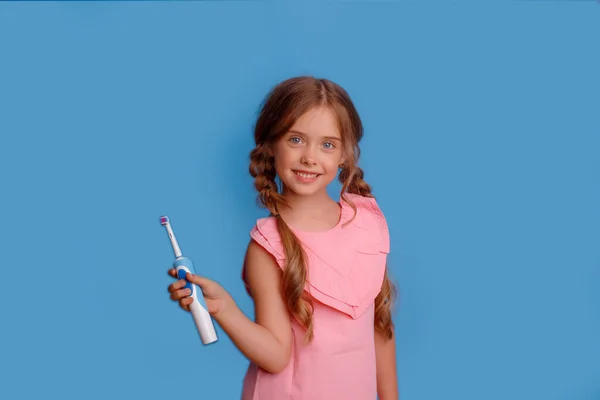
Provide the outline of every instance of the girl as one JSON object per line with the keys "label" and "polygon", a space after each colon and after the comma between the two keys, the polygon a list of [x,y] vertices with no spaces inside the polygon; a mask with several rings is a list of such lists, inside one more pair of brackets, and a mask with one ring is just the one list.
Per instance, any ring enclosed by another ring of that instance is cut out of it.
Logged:
{"label": "girl", "polygon": [[[242,400],[376,400],[398,400],[398,388],[396,376],[395,339],[391,310],[395,297],[395,288],[387,276],[386,258],[390,248],[386,219],[372,196],[370,187],[363,179],[363,172],[357,165],[360,151],[357,145],[363,134],[362,122],[346,91],[331,81],[309,77],[288,79],[276,86],[267,97],[257,121],[254,134],[256,146],[250,154],[250,172],[262,203],[270,212],[270,216],[258,220],[251,230],[242,276],[255,305],[255,322],[246,317],[229,294],[217,282],[195,275],[188,275],[187,280],[202,287],[209,312],[250,362],[243,386]],[[168,286],[172,298],[188,311],[191,300],[183,279]],[[339,201],[331,200],[326,187],[338,176],[343,185]],[[281,180],[281,190],[276,183],[276,176]],[[176,278],[174,269],[168,272]]]}

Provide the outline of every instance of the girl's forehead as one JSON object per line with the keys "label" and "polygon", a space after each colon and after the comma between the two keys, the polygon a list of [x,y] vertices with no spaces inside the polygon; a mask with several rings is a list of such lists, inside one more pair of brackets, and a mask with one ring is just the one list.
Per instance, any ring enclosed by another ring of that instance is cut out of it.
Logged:
{"label": "girl's forehead", "polygon": [[290,132],[294,131],[295,133],[312,137],[326,137],[338,139],[341,139],[341,133],[339,129],[339,121],[337,116],[334,111],[326,107],[321,107],[321,108],[309,110],[309,111],[302,115],[290,129]]}

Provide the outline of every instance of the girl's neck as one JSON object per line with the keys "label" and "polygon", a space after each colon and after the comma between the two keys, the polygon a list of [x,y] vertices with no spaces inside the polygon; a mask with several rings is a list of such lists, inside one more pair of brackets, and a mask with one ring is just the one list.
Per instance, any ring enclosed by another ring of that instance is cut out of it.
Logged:
{"label": "girl's neck", "polygon": [[326,190],[320,192],[310,196],[302,196],[284,189],[283,194],[289,206],[285,207],[280,210],[281,215],[288,225],[299,230],[310,231],[320,231],[327,230],[338,223],[340,216],[340,205],[330,197]]}

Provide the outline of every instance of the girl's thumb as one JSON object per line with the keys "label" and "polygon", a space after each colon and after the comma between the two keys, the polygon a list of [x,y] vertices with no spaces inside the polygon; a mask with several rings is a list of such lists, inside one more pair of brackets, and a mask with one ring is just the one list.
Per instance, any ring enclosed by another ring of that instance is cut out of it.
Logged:
{"label": "girl's thumb", "polygon": [[188,281],[192,282],[192,283],[196,284],[201,287],[205,287],[207,285],[208,281],[208,280],[199,276],[188,272],[186,277]]}

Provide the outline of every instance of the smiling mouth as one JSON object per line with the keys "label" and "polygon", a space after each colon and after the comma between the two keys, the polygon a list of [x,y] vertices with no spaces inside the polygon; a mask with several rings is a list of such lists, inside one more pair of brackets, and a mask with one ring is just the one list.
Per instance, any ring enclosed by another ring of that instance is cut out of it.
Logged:
{"label": "smiling mouth", "polygon": [[321,174],[314,173],[310,173],[302,171],[293,170],[293,171],[296,175],[306,179],[313,179],[319,176]]}

